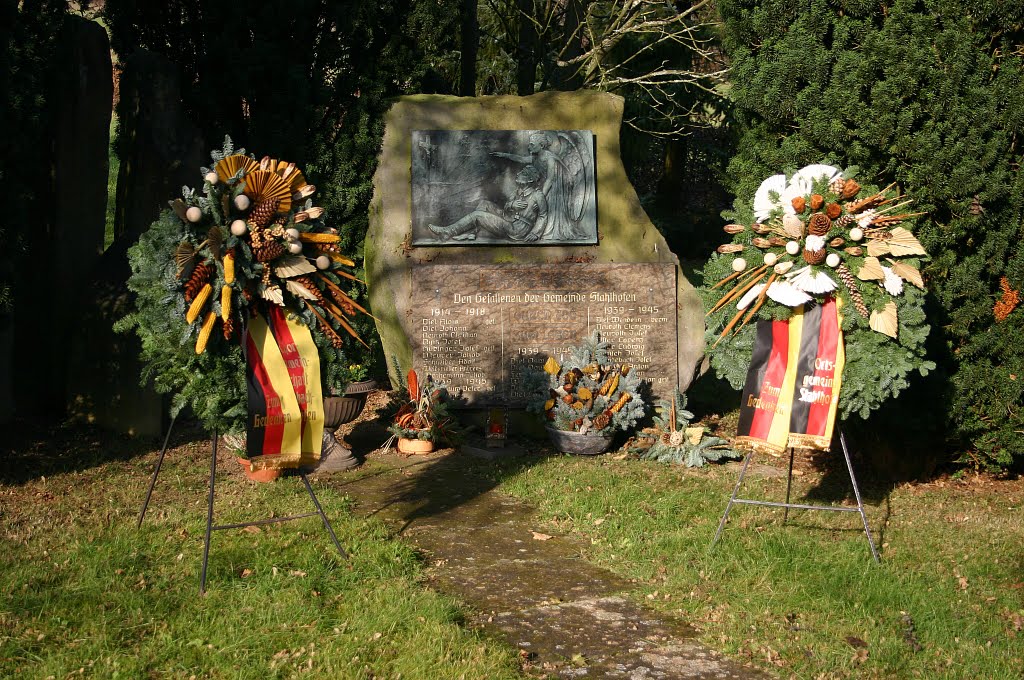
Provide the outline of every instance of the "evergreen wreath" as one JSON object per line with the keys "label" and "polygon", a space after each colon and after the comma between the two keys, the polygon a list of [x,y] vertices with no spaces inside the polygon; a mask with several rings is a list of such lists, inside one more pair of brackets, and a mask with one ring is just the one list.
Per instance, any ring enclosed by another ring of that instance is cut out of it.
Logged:
{"label": "evergreen wreath", "polygon": [[705,265],[700,293],[708,311],[707,336],[713,368],[737,390],[743,387],[755,340],[753,320],[787,320],[796,306],[821,302],[827,295],[838,298],[847,354],[839,405],[841,419],[857,413],[862,418],[908,386],[908,374],[915,370],[924,376],[936,365],[925,358],[924,342],[930,329],[924,311],[925,285],[919,268],[928,255],[907,227],[920,213],[904,212],[910,202],[890,185],[882,189],[861,186],[856,180],[856,168],[842,170],[818,163],[789,174],[776,174],[762,182],[751,202],[737,197],[733,211],[724,214],[735,222],[724,227],[733,242],[721,245]]}
{"label": "evergreen wreath", "polygon": [[258,161],[225,139],[223,150],[213,152],[214,168],[202,168],[203,192],[183,186],[182,198],[175,199],[127,253],[132,272],[127,287],[136,294],[135,311],[116,323],[116,331],[136,331],[142,342],[143,382],[152,379],[158,392],[172,392],[172,416],[188,404],[207,428],[226,433],[242,433],[247,413],[245,362],[241,349],[247,320],[271,306],[281,306],[290,317],[309,327],[320,356],[323,394],[342,394],[350,378],[350,366],[363,363],[357,342],[370,351],[351,324],[352,316],[369,313],[355,301],[361,281],[348,270],[355,264],[339,252],[337,231],[324,225],[322,209],[314,206],[310,197],[315,191],[295,164],[266,157]]}

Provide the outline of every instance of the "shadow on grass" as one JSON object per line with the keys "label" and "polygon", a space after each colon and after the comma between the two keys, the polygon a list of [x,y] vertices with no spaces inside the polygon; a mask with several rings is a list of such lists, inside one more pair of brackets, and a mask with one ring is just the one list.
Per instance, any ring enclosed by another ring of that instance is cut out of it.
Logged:
{"label": "shadow on grass", "polygon": [[[113,461],[124,461],[158,450],[162,443],[162,438],[123,436],[92,425],[41,419],[21,419],[7,426],[1,451],[4,459],[4,465],[0,471],[0,484],[19,485],[38,478],[88,469]],[[206,439],[207,435],[197,423],[179,421],[175,423],[168,445],[172,449],[189,442]]]}

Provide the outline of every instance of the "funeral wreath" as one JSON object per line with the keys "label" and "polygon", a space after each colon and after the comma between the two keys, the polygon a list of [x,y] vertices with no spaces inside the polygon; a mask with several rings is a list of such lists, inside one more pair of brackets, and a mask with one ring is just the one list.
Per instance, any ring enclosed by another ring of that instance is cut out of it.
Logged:
{"label": "funeral wreath", "polygon": [[343,394],[353,368],[363,364],[365,343],[353,325],[353,316],[368,313],[357,301],[361,293],[353,262],[339,251],[337,231],[325,222],[323,210],[312,203],[315,188],[294,163],[267,157],[257,160],[226,141],[223,149],[212,154],[213,166],[201,169],[202,189],[182,188],[182,197],[174,200],[128,252],[132,273],[127,285],[136,296],[135,311],[118,323],[118,331],[134,330],[142,340],[143,380],[152,379],[158,392],[172,392],[172,414],[189,405],[207,428],[225,433],[241,433],[245,428],[247,397],[243,346],[246,324],[257,315],[280,316],[309,328],[319,357],[323,394]]}
{"label": "funeral wreath", "polygon": [[763,181],[751,200],[738,198],[728,216],[734,221],[723,228],[732,240],[720,246],[704,267],[701,293],[708,311],[707,325],[712,367],[736,389],[743,387],[755,342],[755,320],[788,320],[795,310],[836,300],[845,342],[846,365],[838,411],[843,418],[855,413],[863,417],[908,386],[908,374],[915,370],[925,375],[935,364],[925,359],[924,343],[929,331],[924,309],[925,283],[920,268],[929,256],[911,230],[917,212],[911,212],[911,201],[892,184],[880,189],[859,184],[855,171],[816,163],[787,174],[775,174]]}

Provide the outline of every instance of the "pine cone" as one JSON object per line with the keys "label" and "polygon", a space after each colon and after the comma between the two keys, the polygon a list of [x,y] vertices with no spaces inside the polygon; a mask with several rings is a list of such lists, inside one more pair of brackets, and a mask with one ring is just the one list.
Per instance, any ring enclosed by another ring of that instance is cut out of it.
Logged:
{"label": "pine cone", "polygon": [[229,316],[225,321],[224,319],[222,328],[223,332],[223,336],[225,340],[230,340],[234,334],[235,326],[235,320],[233,316]]}
{"label": "pine cone", "polygon": [[831,220],[823,213],[818,212],[813,214],[812,214],[808,222],[808,232],[817,236],[825,236],[829,231],[831,227]]}
{"label": "pine cone", "polygon": [[324,334],[331,342],[332,346],[336,348],[341,348],[343,344],[343,341],[341,337],[329,324],[325,323],[322,320],[318,322],[321,330]]}
{"label": "pine cone", "polygon": [[831,193],[841,196],[845,185],[846,180],[841,177],[837,177],[830,182],[828,188]]}
{"label": "pine cone", "polygon": [[205,262],[196,266],[185,285],[184,291],[184,295],[186,303],[191,303],[195,298],[199,292],[210,280],[213,274],[213,266]]}
{"label": "pine cone", "polygon": [[855,277],[845,264],[840,264],[836,269],[837,274],[848,290],[854,306],[859,314],[866,319],[869,317],[869,311],[857,286]]}
{"label": "pine cone", "polygon": [[595,430],[601,430],[608,426],[610,422],[610,417],[604,413],[601,413],[593,418],[592,422]]}
{"label": "pine cone", "polygon": [[331,296],[347,317],[348,316],[355,316],[356,310],[349,299],[341,295],[333,289],[330,289]]}
{"label": "pine cone", "polygon": [[824,248],[817,251],[813,251],[806,249],[803,250],[803,258],[809,265],[819,265],[825,261],[827,253]]}
{"label": "pine cone", "polygon": [[262,262],[271,262],[284,254],[285,250],[283,245],[276,241],[270,241],[253,249],[254,255],[257,261]]}
{"label": "pine cone", "polygon": [[851,215],[843,215],[834,221],[833,226],[840,228],[844,228],[848,225],[855,222],[855,218]]}
{"label": "pine cone", "polygon": [[276,214],[280,201],[278,200],[268,201],[264,200],[257,204],[250,214],[248,220],[251,225],[257,228],[262,228],[266,227],[272,217]]}

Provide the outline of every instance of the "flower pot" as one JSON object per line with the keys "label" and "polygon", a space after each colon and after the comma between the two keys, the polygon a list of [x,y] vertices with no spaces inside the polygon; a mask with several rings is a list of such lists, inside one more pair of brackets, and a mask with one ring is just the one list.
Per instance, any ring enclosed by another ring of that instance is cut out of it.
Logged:
{"label": "flower pot", "polygon": [[399,452],[407,454],[426,454],[434,451],[434,443],[428,440],[402,438],[398,438],[397,445]]}
{"label": "flower pot", "polygon": [[349,384],[344,396],[328,397],[324,399],[324,427],[332,431],[358,417],[364,408],[368,395],[377,385],[373,379]]}
{"label": "flower pot", "polygon": [[243,468],[247,477],[252,480],[258,482],[265,483],[274,481],[281,476],[283,470],[277,469],[252,469],[250,460],[242,457],[235,458]]}
{"label": "flower pot", "polygon": [[596,455],[604,453],[610,448],[612,440],[611,433],[604,434],[591,431],[586,434],[580,434],[579,432],[558,430],[549,426],[545,426],[552,443],[561,452],[579,455]]}

